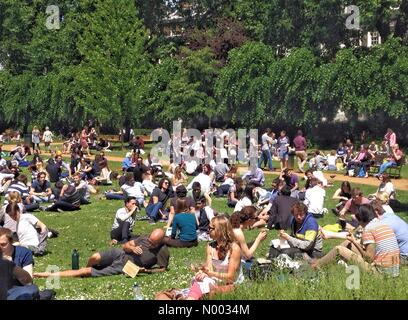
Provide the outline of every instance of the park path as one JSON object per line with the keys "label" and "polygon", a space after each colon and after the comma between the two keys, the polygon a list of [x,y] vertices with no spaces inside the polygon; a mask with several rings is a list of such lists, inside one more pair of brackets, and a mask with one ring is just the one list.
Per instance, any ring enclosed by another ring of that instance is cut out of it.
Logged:
{"label": "park path", "polygon": [[[357,184],[368,185],[377,187],[379,184],[379,180],[373,177],[363,178],[352,177],[346,176],[341,173],[324,173],[325,178],[329,181],[349,181],[350,183]],[[408,191],[408,179],[393,179],[392,181],[396,189],[406,191]],[[124,157],[110,156],[109,153],[106,153],[106,157],[108,161],[118,162],[122,162]],[[245,167],[238,167],[238,173],[243,174],[249,170]],[[14,146],[12,145],[4,145],[3,148],[4,151],[11,151]],[[279,176],[279,172],[271,172],[265,171],[264,174],[267,175]],[[56,143],[52,145],[62,145],[62,143]],[[165,160],[163,165],[169,165]],[[329,177],[332,175],[336,176],[333,178]],[[94,156],[89,157],[93,160]]]}

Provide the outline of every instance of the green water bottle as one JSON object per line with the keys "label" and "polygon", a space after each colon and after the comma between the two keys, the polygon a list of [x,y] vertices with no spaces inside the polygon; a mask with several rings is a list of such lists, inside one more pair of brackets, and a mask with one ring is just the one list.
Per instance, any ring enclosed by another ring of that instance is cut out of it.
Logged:
{"label": "green water bottle", "polygon": [[72,253],[72,270],[78,270],[79,268],[79,254],[77,250],[75,248]]}

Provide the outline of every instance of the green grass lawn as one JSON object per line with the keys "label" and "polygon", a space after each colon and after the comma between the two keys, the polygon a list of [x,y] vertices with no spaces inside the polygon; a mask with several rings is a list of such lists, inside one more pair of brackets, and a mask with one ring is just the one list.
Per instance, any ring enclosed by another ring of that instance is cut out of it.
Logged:
{"label": "green grass lawn", "polygon": [[[311,281],[299,279],[290,275],[285,281],[281,281],[278,277],[272,276],[270,280],[261,282],[247,281],[230,294],[217,297],[221,299],[408,299],[408,268],[401,268],[401,275],[394,280],[362,273],[360,290],[349,290],[346,286],[346,280],[349,275],[344,267],[334,264],[322,270],[316,280]],[[35,215],[49,227],[60,231],[60,237],[49,240],[48,245],[49,254],[43,257],[36,258],[35,271],[45,271],[48,266],[56,266],[62,270],[71,269],[71,254],[73,249],[78,249],[80,256],[80,267],[86,266],[87,259],[93,252],[108,249],[110,240],[110,232],[116,210],[122,206],[122,201],[101,200],[96,197],[92,197],[92,204],[82,207],[81,211],[69,213],[58,213],[36,212]],[[99,278],[69,279],[60,279],[60,288],[56,290],[58,299],[132,299],[132,286],[135,281],[141,285],[142,291],[147,299],[152,299],[155,293],[161,290],[169,288],[188,288],[193,275],[190,270],[191,263],[204,262],[206,243],[201,242],[198,247],[187,249],[170,249],[171,256],[170,260],[169,271],[165,273],[150,275],[141,274],[135,279],[127,278],[125,275]],[[137,221],[134,228],[134,234],[148,234],[152,229],[164,226],[164,222],[149,226],[147,221]],[[268,247],[271,240],[277,238],[277,231],[269,231],[267,239],[261,244],[256,253],[256,257],[264,257],[268,252]],[[213,207],[219,212],[232,213],[232,209],[227,207],[225,198],[214,198]],[[339,186],[341,182],[336,182],[334,186],[327,189],[327,196],[325,206],[329,209],[333,208],[337,202],[331,199],[334,192]],[[336,217],[331,212],[318,221],[321,226],[336,223]],[[324,252],[328,251],[342,241],[328,240],[324,242]],[[398,199],[404,203],[408,203],[408,192],[398,190]],[[245,231],[247,241],[254,240],[259,231]],[[358,185],[366,194],[375,192],[376,188],[370,186]],[[35,283],[43,289],[46,285],[46,279],[36,279]],[[111,162],[110,167],[115,170],[120,168],[120,162]],[[408,212],[403,212],[398,214],[408,223]],[[267,175],[266,184],[269,186],[274,176]],[[113,187],[101,187],[100,192],[106,190]]]}
{"label": "green grass lawn", "polygon": [[[400,277],[396,279],[386,279],[382,277],[363,274],[361,278],[361,285],[359,290],[348,290],[346,286],[346,279],[348,275],[344,267],[333,264],[320,273],[318,281],[304,281],[291,276],[283,282],[274,277],[265,282],[256,282],[248,281],[240,286],[232,294],[218,297],[224,299],[404,299],[408,299],[408,268],[402,269]],[[91,205],[81,207],[81,211],[70,213],[50,213],[40,212],[35,215],[52,228],[58,229],[61,233],[58,238],[49,240],[49,254],[36,260],[35,271],[43,271],[50,265],[55,265],[64,270],[71,267],[71,253],[74,248],[80,251],[80,265],[85,266],[89,255],[96,251],[109,248],[109,238],[111,226],[117,209],[123,205],[121,201],[98,200],[94,198]],[[69,279],[61,279],[57,299],[132,299],[132,285],[136,281],[141,285],[143,293],[147,299],[152,299],[155,292],[168,288],[181,288],[188,287],[192,276],[189,267],[191,263],[203,262],[205,257],[205,243],[200,243],[198,247],[189,249],[170,249],[171,255],[170,263],[168,272],[154,275],[138,275],[136,279],[132,279],[125,276],[118,276],[99,278]],[[148,234],[153,228],[165,226],[163,222],[152,226],[145,221],[137,221],[134,230],[134,234]],[[277,237],[277,231],[269,231],[268,237],[257,250],[256,257],[262,257],[267,254],[269,241]],[[215,199],[213,207],[218,211],[232,213],[231,209],[227,207],[225,199]],[[333,208],[336,202],[330,199],[339,183],[336,183],[334,187],[327,189],[326,208]],[[330,213],[319,221],[320,226],[336,222],[336,217]],[[324,251],[328,251],[340,241],[326,240],[324,246]],[[247,242],[253,240],[259,231],[246,231]],[[404,202],[408,202],[408,192],[399,192],[397,197]],[[372,187],[360,186],[365,193],[372,193],[376,189]],[[45,287],[45,279],[35,281],[41,287]],[[399,214],[408,222],[408,216],[406,212]]]}

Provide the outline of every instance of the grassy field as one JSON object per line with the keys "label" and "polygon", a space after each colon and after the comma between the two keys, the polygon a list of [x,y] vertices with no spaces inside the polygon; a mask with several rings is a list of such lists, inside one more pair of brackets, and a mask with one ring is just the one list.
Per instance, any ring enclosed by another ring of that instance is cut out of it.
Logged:
{"label": "grassy field", "polygon": [[[346,286],[346,279],[348,275],[344,267],[337,265],[333,265],[319,273],[318,280],[308,281],[289,276],[283,283],[278,277],[273,277],[267,282],[254,282],[248,281],[238,287],[234,293],[218,297],[222,299],[408,299],[408,268],[402,269],[400,277],[396,279],[389,279],[363,274],[361,278],[361,285],[359,290],[348,290]],[[87,257],[95,251],[107,249],[109,245],[109,235],[115,212],[122,205],[121,201],[113,201],[101,200],[94,198],[91,205],[83,206],[81,211],[70,213],[50,213],[40,212],[35,215],[49,226],[60,230],[60,236],[49,241],[49,254],[44,257],[36,259],[35,271],[43,271],[50,265],[55,265],[64,270],[70,268],[71,262],[71,253],[74,248],[79,250],[81,267],[86,265]],[[189,249],[170,249],[171,258],[168,272],[154,275],[139,275],[135,280],[124,276],[117,276],[93,279],[61,279],[58,294],[58,299],[132,299],[132,285],[136,281],[141,285],[143,293],[147,299],[152,299],[155,292],[172,287],[181,288],[188,287],[192,276],[189,267],[191,263],[203,262],[205,257],[205,243],[200,243],[198,247]],[[164,226],[164,222],[152,226],[145,221],[137,221],[134,230],[134,234],[147,234],[154,228]],[[267,254],[269,241],[277,237],[277,231],[269,231],[268,238],[262,243],[255,256],[262,257]],[[226,206],[225,199],[214,199],[214,207],[217,211],[231,213],[231,209]],[[333,193],[340,184],[336,183],[334,187],[328,188],[326,206],[331,209],[337,203],[330,199]],[[319,220],[319,225],[333,224],[336,220],[334,215],[330,214]],[[326,240],[324,246],[324,251],[328,251],[340,241]],[[257,236],[257,231],[246,231],[247,241],[253,240]],[[408,202],[408,192],[399,192],[399,198],[404,202]],[[376,188],[361,186],[365,193],[374,192]],[[40,287],[45,286],[45,280],[35,280]],[[408,216],[406,212],[399,214],[408,222]]]}
{"label": "grassy field", "polygon": [[[343,266],[334,264],[324,269],[312,280],[300,279],[290,274],[284,281],[278,273],[265,282],[246,281],[230,294],[217,297],[219,299],[354,299],[408,299],[408,268],[402,268],[399,278],[391,279],[362,273],[360,290],[348,290],[346,284],[348,274]],[[81,211],[69,213],[58,213],[36,212],[35,215],[48,226],[59,231],[60,237],[48,240],[49,255],[36,259],[35,271],[45,271],[48,266],[56,266],[62,270],[71,269],[71,254],[73,249],[78,249],[80,256],[80,266],[85,267],[88,258],[93,252],[109,248],[110,232],[116,210],[122,206],[122,201],[110,201],[102,199],[98,195],[91,198],[92,204],[82,207]],[[132,286],[135,281],[139,283],[146,298],[152,299],[155,293],[163,289],[189,287],[192,275],[189,268],[192,263],[204,262],[206,243],[200,243],[198,247],[187,249],[170,249],[171,257],[168,272],[154,275],[138,275],[136,279],[118,276],[99,278],[69,279],[60,279],[60,286],[57,290],[57,299],[132,299]],[[134,234],[148,234],[153,228],[162,227],[164,223],[150,225],[145,221],[137,221],[134,228]],[[277,231],[269,231],[268,236],[256,252],[256,257],[263,257],[267,254],[270,241],[277,238]],[[225,198],[214,198],[213,207],[219,212],[232,213],[232,209],[227,207]],[[327,189],[327,196],[325,206],[329,209],[334,207],[337,202],[330,199],[341,182],[336,182],[334,186]],[[330,213],[318,221],[321,226],[335,223],[336,217]],[[325,253],[341,241],[327,239],[324,243]],[[404,203],[408,203],[408,192],[398,191],[398,199]],[[375,192],[376,187],[358,185],[366,194]],[[254,239],[259,231],[245,231],[248,242]],[[46,285],[46,279],[36,279],[35,283],[43,289]],[[402,212],[398,214],[408,223],[408,212]],[[120,169],[120,163],[111,162],[110,166],[114,169]],[[113,187],[100,187],[99,193]],[[267,176],[267,185],[271,184],[272,176]]]}

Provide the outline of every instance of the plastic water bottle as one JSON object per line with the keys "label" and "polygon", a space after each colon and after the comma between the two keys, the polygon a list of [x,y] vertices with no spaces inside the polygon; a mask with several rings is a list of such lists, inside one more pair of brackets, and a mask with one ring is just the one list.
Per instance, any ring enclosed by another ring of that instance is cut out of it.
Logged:
{"label": "plastic water bottle", "polygon": [[135,300],[144,300],[144,298],[141,292],[141,288],[140,288],[139,284],[135,283],[133,287],[134,299]]}
{"label": "plastic water bottle", "polygon": [[77,250],[75,248],[72,253],[72,270],[78,270],[79,268],[79,254]]}

